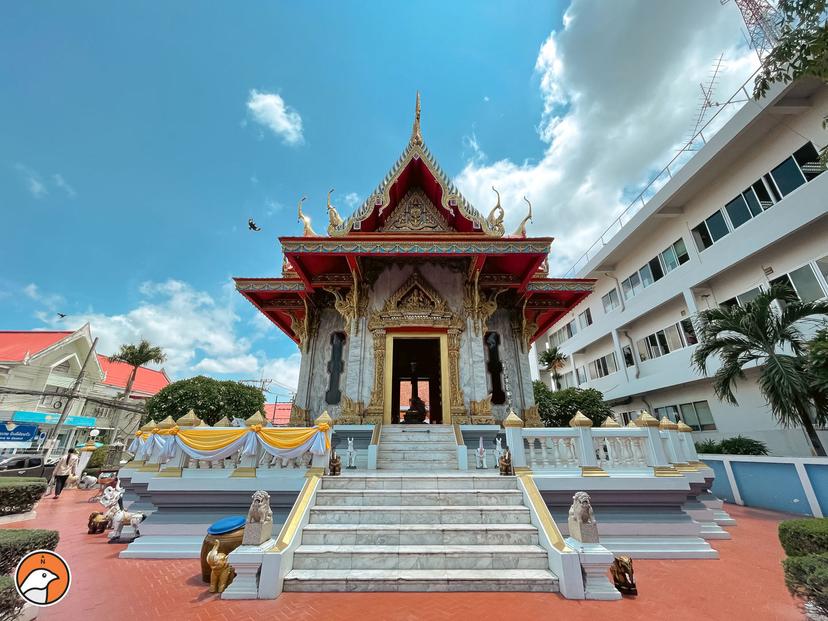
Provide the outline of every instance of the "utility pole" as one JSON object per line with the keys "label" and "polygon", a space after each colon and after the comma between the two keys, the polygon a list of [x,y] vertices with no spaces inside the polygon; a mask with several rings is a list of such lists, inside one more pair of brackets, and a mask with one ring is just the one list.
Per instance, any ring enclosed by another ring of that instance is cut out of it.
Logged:
{"label": "utility pole", "polygon": [[95,352],[98,337],[95,337],[83,363],[62,410],[61,414],[57,423],[53,428],[47,439],[47,452],[44,458],[44,461],[48,460],[57,442],[57,438],[60,430],[67,416],[74,399],[76,397],[86,369],[89,362]]}

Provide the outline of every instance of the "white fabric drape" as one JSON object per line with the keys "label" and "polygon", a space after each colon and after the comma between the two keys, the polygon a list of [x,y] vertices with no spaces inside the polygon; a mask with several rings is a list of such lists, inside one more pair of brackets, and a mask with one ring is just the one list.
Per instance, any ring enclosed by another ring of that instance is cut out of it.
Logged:
{"label": "white fabric drape", "polygon": [[194,449],[186,445],[177,436],[166,436],[170,439],[169,448],[170,452],[168,456],[172,457],[174,453],[174,448],[177,447],[186,454],[195,459],[210,461],[223,459],[232,455],[239,451],[242,457],[256,456],[258,439],[255,433],[250,432],[244,434],[237,440],[231,443],[225,447],[214,451],[202,451]]}
{"label": "white fabric drape", "polygon": [[326,451],[325,444],[325,434],[320,432],[313,435],[311,439],[299,446],[291,449],[282,449],[271,446],[263,442],[259,442],[260,446],[268,453],[273,456],[287,459],[297,457],[308,451],[315,455],[324,455]]}

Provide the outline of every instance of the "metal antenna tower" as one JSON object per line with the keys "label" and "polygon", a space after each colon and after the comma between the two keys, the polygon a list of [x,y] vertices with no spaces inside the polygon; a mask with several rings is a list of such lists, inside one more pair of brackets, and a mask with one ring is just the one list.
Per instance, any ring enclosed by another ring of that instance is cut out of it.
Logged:
{"label": "metal antenna tower", "polygon": [[[756,51],[760,61],[778,43],[780,26],[782,21],[781,15],[777,8],[768,0],[734,0],[741,13],[747,29],[751,47]],[[727,4],[730,0],[720,0],[722,5]]]}

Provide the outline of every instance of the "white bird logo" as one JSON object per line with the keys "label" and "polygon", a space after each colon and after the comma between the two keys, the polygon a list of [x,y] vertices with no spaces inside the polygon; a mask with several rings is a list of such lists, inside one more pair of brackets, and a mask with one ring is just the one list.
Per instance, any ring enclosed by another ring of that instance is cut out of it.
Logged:
{"label": "white bird logo", "polygon": [[40,604],[46,604],[48,596],[48,585],[53,581],[59,578],[56,574],[46,569],[36,568],[30,572],[20,586],[20,591],[24,597],[33,603]]}

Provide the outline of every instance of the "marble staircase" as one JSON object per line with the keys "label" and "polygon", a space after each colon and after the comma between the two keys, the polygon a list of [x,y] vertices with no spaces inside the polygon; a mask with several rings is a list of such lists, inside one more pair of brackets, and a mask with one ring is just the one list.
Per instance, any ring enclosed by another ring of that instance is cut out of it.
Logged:
{"label": "marble staircase", "polygon": [[493,474],[376,472],[324,478],[293,558],[292,568],[284,578],[283,591],[525,591],[558,592],[558,578],[549,570],[548,552],[538,544],[538,531],[530,522],[530,515],[514,477],[501,477]]}
{"label": "marble staircase", "polygon": [[410,472],[458,470],[456,443],[453,426],[447,425],[407,425],[384,425],[381,429],[377,455],[377,470],[397,470]]}

